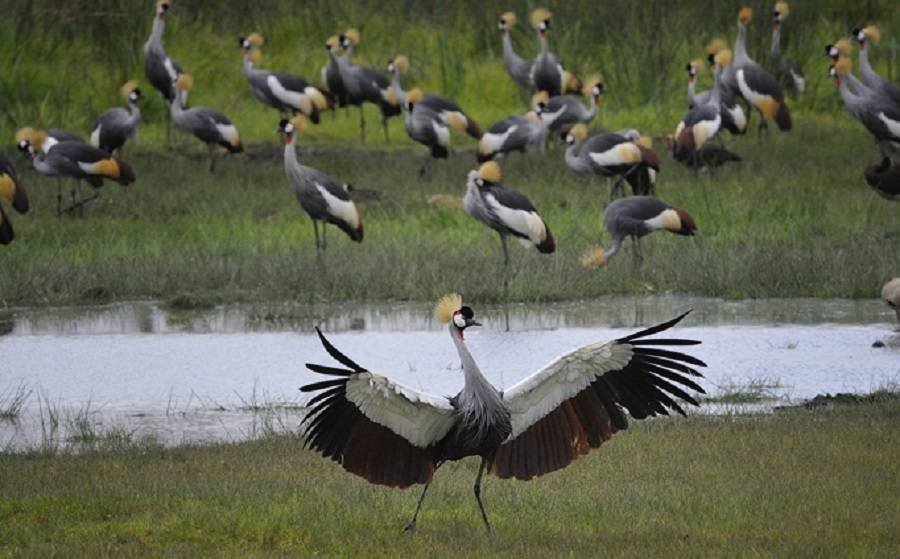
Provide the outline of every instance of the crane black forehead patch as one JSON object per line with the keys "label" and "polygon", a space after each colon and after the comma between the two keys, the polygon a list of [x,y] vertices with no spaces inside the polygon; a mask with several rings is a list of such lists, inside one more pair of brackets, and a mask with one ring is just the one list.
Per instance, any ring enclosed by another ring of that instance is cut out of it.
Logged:
{"label": "crane black forehead patch", "polygon": [[463,306],[460,310],[460,312],[465,319],[472,319],[474,316],[474,311],[468,306]]}

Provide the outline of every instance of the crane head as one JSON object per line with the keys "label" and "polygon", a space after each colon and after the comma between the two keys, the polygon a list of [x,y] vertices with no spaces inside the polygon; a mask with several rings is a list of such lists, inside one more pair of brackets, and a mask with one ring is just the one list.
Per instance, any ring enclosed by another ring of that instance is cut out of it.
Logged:
{"label": "crane head", "polygon": [[595,74],[588,77],[585,81],[582,93],[585,97],[589,97],[593,100],[599,100],[600,95],[605,91],[600,75]]}
{"label": "crane head", "polygon": [[706,52],[709,54],[714,54],[720,50],[728,47],[728,45],[724,39],[720,38],[714,38],[706,47]]}
{"label": "crane head", "polygon": [[194,80],[192,76],[188,74],[181,74],[175,81],[176,88],[180,91],[189,92],[192,90],[194,84]]}
{"label": "crane head", "polygon": [[712,60],[711,62],[720,67],[723,68],[731,63],[732,57],[732,51],[729,49],[723,49],[714,55],[711,55]]}
{"label": "crane head", "polygon": [[499,19],[498,25],[498,29],[503,33],[507,32],[510,29],[516,24],[517,20],[515,13],[510,11],[502,14]]}
{"label": "crane head", "polygon": [[740,9],[738,16],[739,23],[746,25],[752,22],[752,7],[746,6]]}
{"label": "crane head", "polygon": [[446,324],[452,322],[453,326],[458,330],[461,338],[464,330],[470,326],[481,326],[480,323],[474,320],[474,312],[471,308],[462,304],[462,296],[456,293],[453,293],[442,296],[438,301],[435,307],[434,313],[437,320],[442,323]]}
{"label": "crane head", "polygon": [[772,13],[773,23],[773,30],[778,31],[780,28],[780,26],[783,21],[789,14],[789,6],[787,2],[783,1],[780,1],[776,3]]}
{"label": "crane head", "polygon": [[336,50],[340,48],[340,41],[338,35],[332,35],[327,39],[325,44],[325,48],[327,52],[331,52],[332,50]]}
{"label": "crane head", "polygon": [[595,269],[605,267],[607,266],[608,262],[604,254],[605,252],[603,248],[599,246],[590,249],[583,254],[580,260],[580,263],[583,268],[590,269]]}
{"label": "crane head", "polygon": [[398,55],[390,60],[387,68],[389,73],[393,74],[394,72],[398,72],[400,74],[405,74],[409,69],[409,58],[405,55]]}
{"label": "crane head", "polygon": [[170,7],[170,0],[158,0],[156,4],[156,13],[159,19],[163,20]]}
{"label": "crane head", "polygon": [[498,184],[502,179],[502,173],[499,164],[495,161],[488,161],[481,165],[478,171],[478,175],[475,181],[476,185],[480,187],[489,184]]}
{"label": "crane head", "polygon": [[572,145],[579,141],[583,141],[587,138],[588,132],[587,126],[583,123],[578,123],[565,133],[563,139],[566,144],[571,146]]}
{"label": "crane head", "polygon": [[583,88],[584,84],[577,76],[566,70],[563,70],[563,88],[564,92],[570,92],[575,93],[580,92]]}
{"label": "crane head", "polygon": [[539,33],[541,37],[545,37],[547,32],[550,28],[550,24],[551,12],[544,8],[538,8],[531,13],[530,18],[532,25]]}
{"label": "crane head", "polygon": [[15,141],[19,150],[27,154],[31,141],[31,139],[36,132],[34,128],[30,127],[23,127],[18,130],[15,135]]}
{"label": "crane head", "polygon": [[414,88],[408,92],[407,97],[407,110],[412,111],[414,107],[414,105],[420,102],[422,98],[422,90],[418,88]]}
{"label": "crane head", "polygon": [[355,28],[348,28],[340,37],[340,42],[342,47],[346,49],[354,45],[357,45],[360,41],[360,32]]}

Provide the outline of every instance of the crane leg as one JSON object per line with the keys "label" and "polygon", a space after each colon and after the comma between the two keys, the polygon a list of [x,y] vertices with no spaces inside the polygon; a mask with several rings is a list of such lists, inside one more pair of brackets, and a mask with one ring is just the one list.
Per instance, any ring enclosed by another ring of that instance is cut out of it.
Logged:
{"label": "crane leg", "polygon": [[79,203],[78,204],[78,209],[79,217],[83,217],[84,213],[84,209],[85,199],[83,195],[81,182],[79,179],[76,183]]}
{"label": "crane leg", "polygon": [[416,508],[414,514],[412,518],[409,522],[404,528],[404,532],[414,532],[416,528],[416,523],[419,512],[426,495],[428,489],[431,483],[426,483],[420,496],[418,500]]}
{"label": "crane leg", "polygon": [[760,123],[758,127],[758,142],[762,143],[761,142],[764,131],[767,139],[768,137],[768,126],[767,121],[764,115],[760,114]]}
{"label": "crane leg", "polygon": [[61,216],[62,212],[62,181],[61,177],[57,177],[57,217]]}
{"label": "crane leg", "polygon": [[215,167],[217,155],[215,147],[213,144],[208,144],[208,148],[210,159],[210,168],[209,166],[210,173],[215,173]]}
{"label": "crane leg", "polygon": [[481,462],[474,486],[474,492],[482,517],[486,530],[490,535],[491,529],[488,519],[481,497],[481,480],[487,464],[487,459],[483,457]]}
{"label": "crane leg", "polygon": [[503,260],[504,272],[508,270],[509,264],[510,262],[508,250],[506,236],[498,233],[500,237],[502,249],[503,256]]}
{"label": "crane leg", "polygon": [[323,252],[327,249],[326,236],[327,222],[323,221],[322,222],[322,250]]}
{"label": "crane leg", "polygon": [[314,231],[315,245],[317,254],[318,254],[320,250],[320,246],[319,233],[318,226],[316,220],[312,219],[311,221],[312,221],[314,227]]}
{"label": "crane leg", "polygon": [[427,177],[430,165],[431,159],[430,154],[426,154],[425,158],[422,165],[419,170],[418,175],[420,179],[424,179]]}
{"label": "crane leg", "polygon": [[382,118],[382,123],[385,140],[385,144],[389,144],[390,142],[388,127],[388,119],[385,117]]}
{"label": "crane leg", "polygon": [[360,125],[361,137],[361,143],[365,145],[365,122],[363,109],[363,105],[361,103],[359,106]]}

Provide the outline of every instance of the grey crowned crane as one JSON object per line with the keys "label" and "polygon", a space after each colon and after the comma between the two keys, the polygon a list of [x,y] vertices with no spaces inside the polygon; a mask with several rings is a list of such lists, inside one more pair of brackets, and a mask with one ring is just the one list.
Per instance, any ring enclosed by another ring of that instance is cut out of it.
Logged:
{"label": "grey crowned crane", "polygon": [[[72,132],[58,128],[50,128],[46,130],[40,130],[30,127],[23,127],[16,132],[15,139],[17,148],[28,161],[33,163],[33,158],[31,146],[33,137],[39,132],[42,139],[41,149],[45,154],[54,145],[60,142],[74,142],[85,143],[81,136]],[[57,179],[57,209],[58,215],[62,213],[62,175],[55,175]],[[74,190],[72,193],[72,200],[74,204]]]}
{"label": "grey crowned crane", "polygon": [[467,190],[463,200],[464,208],[467,214],[497,232],[500,238],[503,254],[504,270],[510,265],[506,237],[512,235],[520,240],[524,246],[534,245],[540,253],[551,254],[556,250],[555,241],[549,228],[532,203],[523,195],[501,184],[502,177],[500,167],[496,162],[490,161],[481,165],[480,169],[470,171],[467,178]]}
{"label": "grey crowned crane", "polygon": [[792,128],[790,112],[780,85],[775,77],[761,67],[749,57],[746,47],[747,26],[752,20],[752,8],[745,7],[740,10],[737,23],[738,31],[734,46],[734,59],[723,75],[723,80],[732,92],[738,93],[751,105],[756,108],[760,115],[760,122],[758,130],[758,137],[768,128],[767,119],[774,120],[780,130],[786,131]]}
{"label": "grey crowned crane", "polygon": [[532,63],[530,71],[530,80],[536,91],[546,91],[551,97],[563,94],[566,81],[563,67],[557,56],[549,50],[548,40],[547,36],[550,28],[551,12],[543,8],[538,8],[532,12],[530,17],[532,25],[537,32],[540,48],[539,53]]}
{"label": "grey crowned crane", "polygon": [[85,180],[94,190],[93,195],[87,198],[80,197],[76,202],[74,188],[70,191],[71,203],[68,208],[61,208],[61,194],[57,195],[58,215],[79,208],[99,197],[99,189],[105,180],[112,180],[123,186],[129,185],[137,179],[131,167],[117,157],[111,155],[105,151],[82,142],[69,141],[55,142],[49,149],[44,146],[49,141],[46,132],[37,130],[27,139],[35,170],[44,176],[59,177],[69,177],[75,179],[80,194],[80,181]]}
{"label": "grey crowned crane", "polygon": [[243,149],[238,130],[224,114],[218,111],[204,107],[185,108],[185,96],[193,88],[193,78],[187,74],[182,74],[176,81],[177,96],[170,106],[170,112],[172,119],[180,130],[192,134],[207,145],[210,161],[210,172],[214,173],[217,156],[217,146],[225,147],[229,153],[241,153]]}
{"label": "grey crowned crane", "polygon": [[900,322],[900,277],[896,277],[888,281],[883,287],[881,293],[882,298],[897,315],[898,322]]}
{"label": "grey crowned crane", "polygon": [[[10,160],[0,151],[0,201],[10,204],[19,214],[26,214],[30,209],[29,200],[23,184]],[[2,204],[0,204],[0,244],[7,245],[14,241],[15,235],[11,222],[5,212]]]}
{"label": "grey crowned crane", "polygon": [[890,99],[895,105],[900,106],[900,86],[889,81],[875,72],[870,63],[868,56],[870,43],[879,43],[881,35],[879,30],[874,24],[861,29],[854,29],[852,32],[853,37],[858,41],[860,49],[859,59],[860,69],[863,81],[867,86],[873,89],[880,94]]}
{"label": "grey crowned crane", "polygon": [[239,44],[244,51],[243,64],[243,71],[254,95],[260,102],[279,111],[282,116],[288,115],[301,114],[317,125],[320,120],[320,113],[333,108],[333,100],[324,92],[301,77],[256,68],[261,60],[262,54],[260,48],[264,42],[263,36],[254,32],[245,37],[239,37]]}
{"label": "grey crowned crane", "polygon": [[547,104],[544,111],[546,119],[549,123],[549,131],[553,134],[568,130],[574,125],[578,123],[590,124],[599,112],[600,100],[605,89],[600,77],[595,75],[588,78],[581,93],[589,102],[589,107],[585,106],[579,98],[570,94],[558,95],[550,97],[546,92],[538,92],[548,97],[542,100]]}
{"label": "grey crowned crane", "polygon": [[700,405],[689,392],[705,393],[697,381],[703,376],[695,369],[706,365],[700,360],[677,349],[701,343],[695,340],[651,337],[678,324],[687,313],[666,322],[615,340],[592,343],[564,354],[502,392],[493,387],[480,370],[464,339],[467,328],[479,325],[471,308],[463,305],[460,295],[445,295],[436,306],[435,315],[446,327],[462,363],[464,387],[453,397],[431,395],[400,384],[367,369],[342,353],[317,329],[323,348],[344,368],[307,363],[307,369],[330,378],[305,385],[300,390],[317,394],[307,403],[311,408],[304,420],[305,445],[373,484],[402,488],[424,483],[414,514],[404,530],[414,531],[424,498],[435,473],[442,464],[472,456],[481,460],[473,491],[487,532],[491,528],[481,497],[482,476],[487,472],[503,479],[513,478],[525,481],[559,470],[610,440],[614,434],[628,427],[628,417],[638,420],[676,412],[684,415],[683,404]]}
{"label": "grey crowned crane", "polygon": [[612,239],[612,246],[607,250],[596,248],[591,250],[582,257],[582,264],[586,267],[606,266],[608,262],[619,250],[626,237],[631,237],[634,244],[634,264],[641,263],[640,238],[656,231],[668,231],[677,235],[693,236],[697,229],[694,219],[683,209],[670,205],[654,197],[648,196],[633,196],[616,200],[609,205],[604,214],[604,223]]}
{"label": "grey crowned crane", "polygon": [[500,16],[498,24],[502,39],[503,59],[505,68],[509,76],[521,87],[527,90],[532,87],[531,78],[531,67],[532,63],[522,58],[515,52],[510,35],[510,30],[516,25],[517,18],[514,12],[506,12]]}
{"label": "grey crowned crane", "polygon": [[338,58],[343,54],[338,35],[333,35],[326,40],[325,48],[328,55],[328,59],[322,69],[322,80],[330,94],[336,102],[338,107],[346,107],[348,104],[347,90],[341,78]]}
{"label": "grey crowned crane", "polygon": [[582,175],[595,175],[609,178],[618,177],[610,192],[610,199],[622,193],[622,182],[626,181],[631,185],[633,194],[648,194],[653,191],[657,174],[660,168],[658,156],[651,150],[651,143],[649,137],[628,135],[621,133],[602,133],[587,139],[588,131],[586,125],[578,123],[565,135],[564,140],[567,145],[565,160],[569,168]]}
{"label": "grey crowned crane", "polygon": [[344,55],[339,57],[331,50],[328,54],[336,60],[340,74],[340,78],[347,92],[348,104],[359,106],[361,139],[365,143],[365,121],[363,111],[363,103],[372,103],[379,107],[382,117],[382,125],[386,142],[389,141],[388,132],[388,119],[401,113],[403,108],[398,104],[392,104],[384,99],[381,92],[389,86],[390,82],[387,76],[372,68],[354,65],[349,62],[349,56],[353,47],[360,42],[359,32],[355,29],[349,29],[339,37],[340,44],[344,51]]}
{"label": "grey crowned crane", "polygon": [[[742,107],[734,99],[734,95],[727,89],[721,77],[718,89],[720,97],[720,113],[722,120],[721,127],[728,130],[732,135],[741,135],[745,133],[747,128],[747,119]],[[700,60],[694,60],[686,66],[688,77],[688,91],[689,109],[708,103],[713,91],[712,89],[696,92],[697,75],[706,67]],[[726,47],[723,43],[715,41],[707,47],[709,54],[714,55]],[[710,63],[715,65],[713,56]]]}
{"label": "grey crowned crane", "polygon": [[900,202],[900,164],[893,166],[890,158],[884,157],[880,163],[866,168],[864,175],[866,183],[875,190],[878,195],[890,201]]}
{"label": "grey crowned crane", "polygon": [[770,62],[776,73],[776,77],[783,83],[787,83],[796,95],[802,95],[805,90],[806,80],[801,67],[784,56],[781,51],[781,29],[783,22],[789,14],[789,4],[784,1],[780,1],[775,4],[772,15],[773,19],[772,40],[770,55]]}
{"label": "grey crowned crane", "polygon": [[543,105],[538,102],[532,110],[523,115],[510,116],[495,123],[484,133],[479,141],[477,152],[477,160],[481,163],[510,152],[517,151],[524,154],[527,148],[537,146],[542,149],[544,148],[548,130],[547,126],[542,117]]}
{"label": "grey crowned crane", "polygon": [[137,81],[131,80],[122,86],[121,91],[126,100],[127,108],[117,107],[105,110],[98,118],[90,137],[90,142],[92,146],[102,149],[110,153],[121,150],[127,140],[135,136],[141,117],[141,112],[137,102],[141,99],[141,93],[137,86]]}
{"label": "grey crowned crane", "polygon": [[[468,135],[476,140],[480,140],[483,134],[482,130],[476,122],[464,112],[458,103],[444,96],[428,93],[419,92],[416,103],[427,107],[436,114],[444,125],[460,131],[465,131]],[[387,102],[402,105],[408,104],[409,92],[403,90],[400,81],[400,75],[407,72],[409,68],[409,59],[404,55],[399,55],[390,61],[387,68],[391,76],[390,86],[382,91],[382,98]]]}
{"label": "grey crowned crane", "polygon": [[[160,94],[168,107],[177,98],[177,92],[174,83],[183,72],[181,66],[167,55],[162,42],[162,38],[165,27],[165,19],[172,3],[168,0],[157,0],[151,34],[144,46],[144,64],[146,77],[150,83]],[[171,139],[171,125],[167,118],[167,137]],[[185,104],[188,98],[184,96]]]}
{"label": "grey crowned crane", "polygon": [[[340,184],[316,169],[300,164],[297,157],[296,148],[297,133],[304,128],[304,120],[301,115],[289,120],[281,120],[277,131],[283,136],[284,146],[284,160],[285,170],[299,204],[311,219],[314,226],[316,247],[317,254],[326,249],[326,224],[332,224],[342,230],[355,242],[363,242],[363,225],[358,211],[350,195],[351,188],[349,184]],[[321,242],[319,234],[318,222],[322,223]]]}
{"label": "grey crowned crane", "polygon": [[722,49],[714,55],[710,55],[711,60],[714,64],[714,84],[709,97],[706,103],[693,106],[677,126],[674,134],[675,146],[673,153],[675,160],[684,162],[692,160],[703,147],[718,134],[722,124],[721,81],[721,76],[725,68],[730,64],[732,55],[730,49]]}
{"label": "grey crowned crane", "polygon": [[[731,152],[724,146],[707,143],[702,149],[695,152],[695,156],[683,162],[687,167],[697,170],[704,168],[717,168],[730,162],[739,162],[743,160],[738,154]],[[662,138],[670,154],[674,157],[674,153],[675,145],[674,138],[671,134],[667,134]]]}
{"label": "grey crowned crane", "polygon": [[900,107],[896,106],[886,97],[859,83],[856,93],[851,92],[848,85],[851,76],[852,62],[849,57],[842,57],[829,68],[829,74],[833,77],[842,100],[849,113],[855,118],[860,121],[873,136],[884,158],[900,154]]}
{"label": "grey crowned crane", "polygon": [[463,129],[480,139],[483,134],[477,124],[470,120],[453,101],[437,96],[424,96],[419,88],[404,93],[405,126],[408,136],[415,141],[429,148],[430,156],[426,156],[418,176],[425,176],[431,159],[445,159],[449,156],[451,144],[451,128]]}

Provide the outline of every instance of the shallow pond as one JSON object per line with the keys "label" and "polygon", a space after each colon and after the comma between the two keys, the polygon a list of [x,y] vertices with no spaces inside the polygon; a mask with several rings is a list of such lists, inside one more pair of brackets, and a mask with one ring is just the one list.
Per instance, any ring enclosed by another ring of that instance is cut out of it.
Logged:
{"label": "shallow pond", "polygon": [[[197,311],[169,311],[151,303],[127,303],[95,308],[0,311],[0,413],[18,393],[25,401],[16,420],[0,419],[0,450],[73,445],[114,436],[132,439],[148,436],[167,444],[216,440],[238,440],[275,430],[296,428],[304,402],[297,388],[315,377],[304,368],[305,362],[331,363],[312,330],[318,324],[342,351],[369,368],[415,388],[439,394],[453,394],[463,385],[458,359],[443,327],[431,318],[431,305],[406,303],[359,306],[306,306],[293,304],[231,307]],[[677,335],[704,341],[691,351],[709,364],[703,385],[718,401],[705,404],[706,411],[744,411],[812,397],[825,392],[867,392],[900,381],[900,350],[872,347],[873,341],[895,339],[893,315],[880,301],[764,300],[735,302],[685,297],[613,297],[592,301],[475,309],[485,326],[471,331],[466,340],[485,375],[500,389],[508,387],[561,353],[588,342],[614,338],[694,308]]]}

